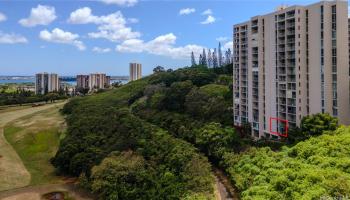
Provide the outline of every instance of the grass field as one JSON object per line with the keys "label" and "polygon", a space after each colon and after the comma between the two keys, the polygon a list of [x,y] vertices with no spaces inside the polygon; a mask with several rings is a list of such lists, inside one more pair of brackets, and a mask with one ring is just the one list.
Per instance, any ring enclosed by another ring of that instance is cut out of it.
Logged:
{"label": "grass field", "polygon": [[57,150],[60,138],[60,136],[65,129],[64,118],[59,114],[59,110],[63,105],[50,108],[47,110],[40,111],[15,120],[6,125],[4,129],[4,134],[6,139],[16,151],[23,163],[25,167],[29,172],[31,176],[30,181],[30,185],[36,185],[50,183],[56,183],[60,182],[59,177],[55,176],[53,167],[49,161],[54,155]]}

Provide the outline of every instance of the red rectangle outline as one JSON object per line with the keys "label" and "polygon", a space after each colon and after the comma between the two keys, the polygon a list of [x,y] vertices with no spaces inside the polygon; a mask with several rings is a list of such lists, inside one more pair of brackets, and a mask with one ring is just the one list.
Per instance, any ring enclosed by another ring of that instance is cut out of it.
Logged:
{"label": "red rectangle outline", "polygon": [[[275,117],[270,117],[269,123],[270,127],[270,132],[271,134],[283,137],[288,137],[288,120],[282,119]],[[277,131],[276,132],[272,131],[272,122],[273,120],[280,121],[280,122],[284,122],[285,124],[285,133],[283,134]]]}

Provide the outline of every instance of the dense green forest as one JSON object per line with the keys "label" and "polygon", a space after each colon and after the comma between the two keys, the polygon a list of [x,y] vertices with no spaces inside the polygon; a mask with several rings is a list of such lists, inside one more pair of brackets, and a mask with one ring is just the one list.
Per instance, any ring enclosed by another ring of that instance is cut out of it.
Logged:
{"label": "dense green forest", "polygon": [[280,152],[274,152],[269,148],[252,148],[245,152],[236,155],[226,154],[223,160],[232,179],[242,193],[242,199],[319,199],[323,197],[325,199],[344,198],[350,194],[350,127],[342,127],[335,131],[326,133],[321,136],[311,138],[292,147],[284,147]]}
{"label": "dense green forest", "polygon": [[[103,199],[214,199],[214,178],[211,172],[211,167],[206,157],[199,153],[198,149],[191,144],[170,134],[166,129],[146,121],[133,113],[132,110],[144,96],[146,88],[152,80],[148,77],[131,83],[116,89],[87,97],[80,97],[73,99],[64,107],[63,111],[67,116],[67,122],[68,126],[67,135],[61,142],[60,147],[52,162],[60,172],[80,177],[82,185],[97,194]],[[200,82],[202,78],[195,73],[191,76]],[[198,70],[206,72],[201,74],[207,76],[207,69],[200,68]],[[216,78],[214,73],[210,73],[212,77],[207,83]],[[193,73],[188,68],[186,74]],[[173,107],[178,106],[174,100]],[[173,98],[182,98],[177,96]]]}
{"label": "dense green forest", "polygon": [[66,136],[61,142],[60,147],[52,162],[59,172],[80,177],[80,184],[98,195],[103,199],[213,199],[214,179],[211,170],[211,165],[222,168],[240,192],[242,199],[318,199],[322,197],[335,197],[350,195],[349,147],[350,137],[349,129],[344,127],[338,128],[338,120],[326,114],[319,114],[306,117],[302,120],[301,127],[291,130],[290,139],[280,142],[273,142],[265,140],[255,141],[248,137],[244,129],[236,130],[232,127],[232,64],[223,67],[212,69],[199,66],[179,69],[174,71],[156,70],[154,74],[109,91],[85,97],[76,97],[64,106],[63,113],[67,115],[68,130]]}

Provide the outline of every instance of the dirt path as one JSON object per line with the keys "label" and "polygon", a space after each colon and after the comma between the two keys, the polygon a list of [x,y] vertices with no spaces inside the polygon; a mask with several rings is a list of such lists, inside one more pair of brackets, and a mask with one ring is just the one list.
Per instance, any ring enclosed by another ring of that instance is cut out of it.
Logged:
{"label": "dirt path", "polygon": [[0,193],[0,199],[3,200],[41,200],[41,196],[48,193],[61,191],[62,192],[69,192],[69,196],[73,198],[75,200],[92,200],[94,199],[91,195],[86,193],[78,188],[72,184],[50,184],[52,185],[33,186],[17,189]]}
{"label": "dirt path", "polygon": [[214,168],[215,179],[216,181],[216,186],[217,200],[238,200],[240,199],[238,193],[235,189],[231,184],[231,183],[222,171],[218,169]]}
{"label": "dirt path", "polygon": [[6,140],[4,136],[4,126],[8,123],[19,118],[41,111],[57,106],[64,104],[66,102],[59,102],[61,103],[49,104],[37,107],[26,108],[21,110],[17,110],[12,112],[4,112],[0,113],[0,178],[0,191],[7,190],[15,188],[23,187],[29,184],[30,180],[30,175],[19,157],[16,152],[12,147]]}

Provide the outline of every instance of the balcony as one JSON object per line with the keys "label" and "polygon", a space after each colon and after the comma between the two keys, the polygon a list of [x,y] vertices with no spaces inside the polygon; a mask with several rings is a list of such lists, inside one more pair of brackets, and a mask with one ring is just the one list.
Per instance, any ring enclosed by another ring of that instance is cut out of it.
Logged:
{"label": "balcony", "polygon": [[283,82],[287,81],[286,80],[286,77],[285,76],[281,76],[281,74],[278,79],[278,81]]}
{"label": "balcony", "polygon": [[287,15],[286,14],[287,18],[290,18],[295,16],[295,10],[291,11],[290,11],[286,13]]}
{"label": "balcony", "polygon": [[295,45],[293,44],[289,44],[287,47],[287,51],[295,51]]}
{"label": "balcony", "polygon": [[287,36],[294,36],[295,34],[295,30],[293,29],[288,31],[287,32]]}
{"label": "balcony", "polygon": [[295,67],[295,59],[289,59],[288,62],[288,67]]}
{"label": "balcony", "polygon": [[279,15],[278,16],[278,20],[281,21],[285,19],[285,14],[284,13]]}
{"label": "balcony", "polygon": [[289,75],[287,76],[288,78],[287,77],[288,82],[290,82],[295,83],[296,81],[296,76],[294,75]]}
{"label": "balcony", "polygon": [[[284,100],[282,99],[284,98],[280,98],[278,101],[278,102],[280,105],[284,105],[285,106],[286,105],[286,101]],[[285,107],[284,108],[285,110]]]}
{"label": "balcony", "polygon": [[278,93],[280,97],[285,97],[286,95],[286,90],[280,89]]}
{"label": "balcony", "polygon": [[252,123],[252,128],[255,130],[259,130],[259,123],[255,122]]}
{"label": "balcony", "polygon": [[288,41],[286,42],[291,43],[295,43],[295,39],[294,38],[290,38],[286,40]]}
{"label": "balcony", "polygon": [[279,84],[279,89],[282,90],[286,90],[286,85],[284,84]]}
{"label": "balcony", "polygon": [[292,83],[288,83],[288,90],[294,90],[295,92],[296,88],[296,84]]}
{"label": "balcony", "polygon": [[292,106],[296,106],[296,100],[294,99],[288,99],[287,101],[288,105]]}
{"label": "balcony", "polygon": [[285,56],[278,56],[278,58],[277,59],[282,62],[286,61],[285,60]]}
{"label": "balcony", "polygon": [[240,123],[240,119],[239,116],[235,115],[234,120],[236,123]]}
{"label": "balcony", "polygon": [[288,99],[292,99],[295,100],[296,98],[296,92],[294,91],[290,91],[290,89],[287,93],[287,97]]}
{"label": "balcony", "polygon": [[296,116],[292,114],[288,114],[287,120],[289,120],[287,121],[294,123],[292,122],[296,122]]}
{"label": "balcony", "polygon": [[287,54],[287,59],[291,60],[295,59],[295,54]]}
{"label": "balcony", "polygon": [[278,52],[280,53],[285,51],[285,47],[278,47]]}
{"label": "balcony", "polygon": [[239,98],[235,98],[235,101],[234,99],[235,104],[240,104],[240,99]]}
{"label": "balcony", "polygon": [[292,106],[288,106],[288,114],[296,114],[296,108]]}
{"label": "balcony", "polygon": [[286,113],[284,112],[278,112],[279,117],[278,115],[278,117],[284,119],[286,118]]}
{"label": "balcony", "polygon": [[285,40],[278,40],[277,45],[280,47],[284,47],[286,43]]}

